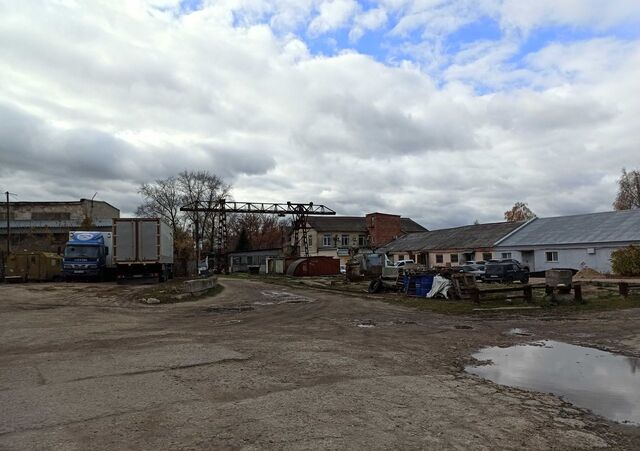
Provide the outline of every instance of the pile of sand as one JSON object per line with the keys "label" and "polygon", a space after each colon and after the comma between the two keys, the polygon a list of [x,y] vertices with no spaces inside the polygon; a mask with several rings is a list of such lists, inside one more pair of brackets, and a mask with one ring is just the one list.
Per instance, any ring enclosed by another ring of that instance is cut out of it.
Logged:
{"label": "pile of sand", "polygon": [[577,272],[573,277],[574,280],[578,280],[597,279],[604,278],[607,276],[605,276],[601,273],[593,269],[589,268],[585,268]]}

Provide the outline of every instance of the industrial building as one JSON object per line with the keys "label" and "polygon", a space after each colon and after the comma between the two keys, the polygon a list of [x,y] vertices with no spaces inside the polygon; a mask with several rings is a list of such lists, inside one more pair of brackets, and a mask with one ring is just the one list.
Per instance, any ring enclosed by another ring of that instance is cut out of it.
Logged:
{"label": "industrial building", "polygon": [[500,222],[494,223],[468,225],[464,226],[409,234],[392,241],[378,250],[386,253],[394,261],[413,259],[416,263],[430,267],[439,266],[455,266],[462,265],[468,261],[487,260],[504,257],[494,248],[497,242],[524,224],[523,222]]}
{"label": "industrial building", "polygon": [[363,217],[353,216],[309,216],[307,221],[309,253],[310,256],[327,256],[341,259],[341,264],[345,264],[355,249],[374,249],[404,235],[428,230],[411,219],[396,215],[381,213],[370,213]]}
{"label": "industrial building", "polygon": [[576,270],[590,268],[603,273],[611,273],[611,255],[613,251],[631,245],[640,245],[640,209],[635,210],[615,211],[545,218],[534,218],[498,241],[495,250],[504,258],[514,258],[528,266],[533,273],[555,268],[568,268]]}
{"label": "industrial building", "polygon": [[[77,201],[22,201],[9,203],[9,228],[11,235],[11,250],[16,251],[43,251],[61,254],[68,237],[69,231],[85,228],[95,231],[111,231],[112,219],[120,217],[120,210],[106,202],[88,199],[81,199]],[[7,203],[3,201],[0,205],[0,241],[2,250],[6,249],[5,245],[8,233],[7,224]]]}

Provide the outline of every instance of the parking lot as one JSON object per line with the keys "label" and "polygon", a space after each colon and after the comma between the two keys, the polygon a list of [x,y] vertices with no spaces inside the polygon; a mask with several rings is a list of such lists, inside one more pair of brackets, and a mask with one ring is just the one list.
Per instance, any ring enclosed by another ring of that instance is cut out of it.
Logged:
{"label": "parking lot", "polygon": [[[0,448],[5,449],[327,449],[541,449],[640,448],[639,428],[611,423],[551,395],[502,387],[464,373],[464,365],[472,362],[471,354],[482,347],[548,339],[612,350],[628,356],[640,356],[639,309],[534,316],[498,315],[488,317],[436,314],[361,296],[303,287],[284,287],[253,280],[223,278],[224,291],[216,296],[170,304],[149,305],[139,302],[145,287],[110,284],[0,284],[0,406]],[[508,333],[513,327],[528,331],[526,336]]]}

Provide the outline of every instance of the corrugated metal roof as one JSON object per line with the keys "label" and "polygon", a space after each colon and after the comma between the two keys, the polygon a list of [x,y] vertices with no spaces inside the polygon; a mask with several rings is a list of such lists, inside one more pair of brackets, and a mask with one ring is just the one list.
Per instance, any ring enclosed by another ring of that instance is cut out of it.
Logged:
{"label": "corrugated metal roof", "polygon": [[557,245],[589,243],[626,242],[640,242],[640,209],[635,210],[616,211],[546,218],[537,218],[497,244],[501,247],[510,246]]}
{"label": "corrugated metal roof", "polygon": [[[308,216],[308,223],[312,228],[319,232],[358,232],[367,233],[366,217],[344,216]],[[401,218],[401,229],[403,233],[410,233],[426,231],[428,230],[409,218]]]}
{"label": "corrugated metal roof", "polygon": [[381,250],[385,252],[425,251],[455,249],[473,250],[480,248],[492,248],[496,242],[524,224],[523,222],[503,222],[499,223],[478,224],[405,235],[384,246]]}

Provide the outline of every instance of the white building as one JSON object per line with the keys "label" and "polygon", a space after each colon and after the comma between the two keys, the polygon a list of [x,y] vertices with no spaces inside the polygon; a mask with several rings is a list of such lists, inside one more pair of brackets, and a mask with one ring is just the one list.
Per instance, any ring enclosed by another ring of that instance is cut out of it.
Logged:
{"label": "white building", "polygon": [[499,258],[514,258],[529,266],[531,273],[556,268],[569,268],[577,270],[588,268],[604,273],[611,273],[611,253],[615,250],[632,245],[640,245],[640,210],[628,210],[545,218],[534,218],[497,242],[495,248]]}

